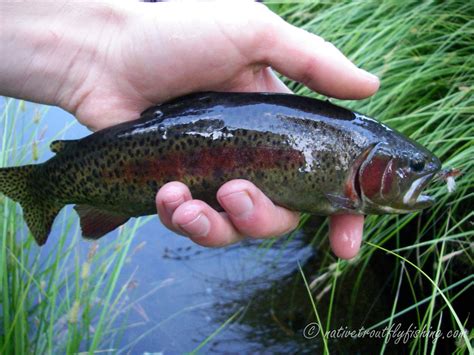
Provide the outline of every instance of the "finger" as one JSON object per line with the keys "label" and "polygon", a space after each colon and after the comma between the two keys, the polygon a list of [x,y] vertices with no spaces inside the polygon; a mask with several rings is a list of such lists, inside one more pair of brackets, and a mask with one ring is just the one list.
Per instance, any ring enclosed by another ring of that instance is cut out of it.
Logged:
{"label": "finger", "polygon": [[248,181],[238,179],[226,183],[217,191],[217,198],[221,206],[225,209],[236,229],[245,235],[253,237],[266,237],[283,235],[296,228],[299,221],[299,213],[291,211],[276,205],[258,189],[255,185]]}
{"label": "finger", "polygon": [[266,28],[260,42],[260,51],[256,52],[257,57],[287,77],[300,82],[314,90],[326,95],[342,99],[361,99],[372,95],[378,90],[379,82],[377,77],[357,67],[334,46],[320,37],[293,26],[276,17]]}
{"label": "finger", "polygon": [[189,188],[184,184],[180,182],[169,182],[161,187],[156,196],[156,205],[159,217],[162,223],[168,228],[174,230],[174,226],[172,222],[172,216],[175,210],[182,204],[187,201],[191,200],[192,198]]}
{"label": "finger", "polygon": [[204,202],[199,200],[191,200],[180,205],[174,212],[172,218],[174,229],[178,230],[180,234],[190,237],[194,242],[203,246],[222,246],[234,243],[241,240],[243,237],[234,227],[225,213],[219,213]]}
{"label": "finger", "polygon": [[329,237],[331,248],[336,256],[343,259],[350,259],[356,256],[359,251],[362,239],[363,230],[364,216],[360,215],[335,215],[330,217],[330,225]]}

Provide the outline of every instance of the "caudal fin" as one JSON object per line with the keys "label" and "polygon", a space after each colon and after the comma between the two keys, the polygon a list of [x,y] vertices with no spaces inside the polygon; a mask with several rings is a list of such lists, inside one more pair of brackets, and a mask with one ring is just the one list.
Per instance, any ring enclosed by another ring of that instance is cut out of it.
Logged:
{"label": "caudal fin", "polygon": [[17,167],[5,168],[0,168],[0,192],[14,200],[20,203],[23,210],[24,219],[27,224],[30,231],[39,245],[43,245],[46,242],[55,218],[63,206],[56,204],[50,196],[44,196],[41,191],[35,190],[32,183],[35,180],[34,173],[39,166],[31,165]]}

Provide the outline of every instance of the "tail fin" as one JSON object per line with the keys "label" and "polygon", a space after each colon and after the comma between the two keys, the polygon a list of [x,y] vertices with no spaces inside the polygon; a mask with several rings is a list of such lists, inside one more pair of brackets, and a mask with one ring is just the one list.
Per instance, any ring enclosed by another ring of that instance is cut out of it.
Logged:
{"label": "tail fin", "polygon": [[24,219],[36,241],[41,246],[46,242],[55,218],[63,206],[58,206],[52,199],[47,196],[42,196],[41,191],[37,191],[31,186],[35,178],[34,173],[39,166],[31,165],[17,167],[5,168],[0,168],[0,192],[21,204],[23,211]]}

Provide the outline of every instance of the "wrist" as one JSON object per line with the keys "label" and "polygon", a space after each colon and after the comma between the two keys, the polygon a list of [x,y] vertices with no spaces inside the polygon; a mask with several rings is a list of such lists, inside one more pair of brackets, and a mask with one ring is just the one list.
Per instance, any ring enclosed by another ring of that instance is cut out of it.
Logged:
{"label": "wrist", "polygon": [[0,3],[1,23],[0,44],[3,55],[0,64],[0,94],[42,103],[60,106],[70,111],[74,111],[76,92],[92,73],[98,71],[118,29],[126,20],[126,12],[110,3],[37,2]]}

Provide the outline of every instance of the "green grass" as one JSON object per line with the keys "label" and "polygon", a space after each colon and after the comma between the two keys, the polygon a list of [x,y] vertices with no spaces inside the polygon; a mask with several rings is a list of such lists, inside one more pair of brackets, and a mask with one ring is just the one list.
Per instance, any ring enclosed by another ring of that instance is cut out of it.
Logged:
{"label": "green grass", "polygon": [[[322,330],[331,331],[343,289],[344,278],[356,278],[355,286],[351,291],[351,304],[347,311],[358,306],[368,268],[377,260],[384,259],[394,267],[386,276],[391,284],[393,298],[388,313],[364,327],[374,329],[395,323],[409,314],[419,326],[456,330],[467,327],[467,334],[453,342],[452,350],[460,355],[472,351],[472,318],[460,309],[459,301],[471,293],[473,284],[474,128],[474,3],[466,1],[430,2],[387,1],[383,2],[307,2],[270,4],[271,8],[290,22],[320,35],[337,46],[358,65],[380,76],[382,83],[380,91],[372,98],[358,102],[343,102],[344,105],[377,118],[417,140],[437,154],[445,166],[459,168],[463,173],[457,180],[457,191],[448,195],[446,186],[439,184],[430,189],[439,201],[434,207],[422,213],[399,216],[368,216],[365,228],[365,240],[360,255],[353,261],[338,260],[327,250],[326,225],[316,229],[312,244],[321,250],[321,266],[315,273],[303,275],[301,282],[308,287],[313,318]],[[0,198],[0,353],[76,353],[82,351],[120,350],[120,337],[128,325],[119,322],[126,303],[127,285],[119,285],[117,279],[130,252],[130,243],[143,220],[124,228],[114,242],[96,250],[95,244],[80,244],[75,213],[61,214],[56,223],[62,232],[57,246],[48,252],[38,248],[27,234],[18,206],[8,199]],[[45,109],[37,106],[25,112],[25,102],[8,99],[0,118],[0,166],[20,165],[39,159],[48,143],[41,139],[41,119]],[[419,336],[403,346],[412,353],[436,353],[443,350],[440,343]],[[195,349],[201,350],[227,326],[238,319],[241,311],[233,314]],[[321,338],[321,348],[330,353],[334,346],[332,339]],[[298,94],[315,95],[301,85],[289,83]],[[24,131],[34,132],[23,141],[19,139]],[[271,247],[273,240],[267,240],[261,247]],[[323,301],[329,311],[323,312],[319,309]],[[383,343],[378,352],[387,351]]]}

